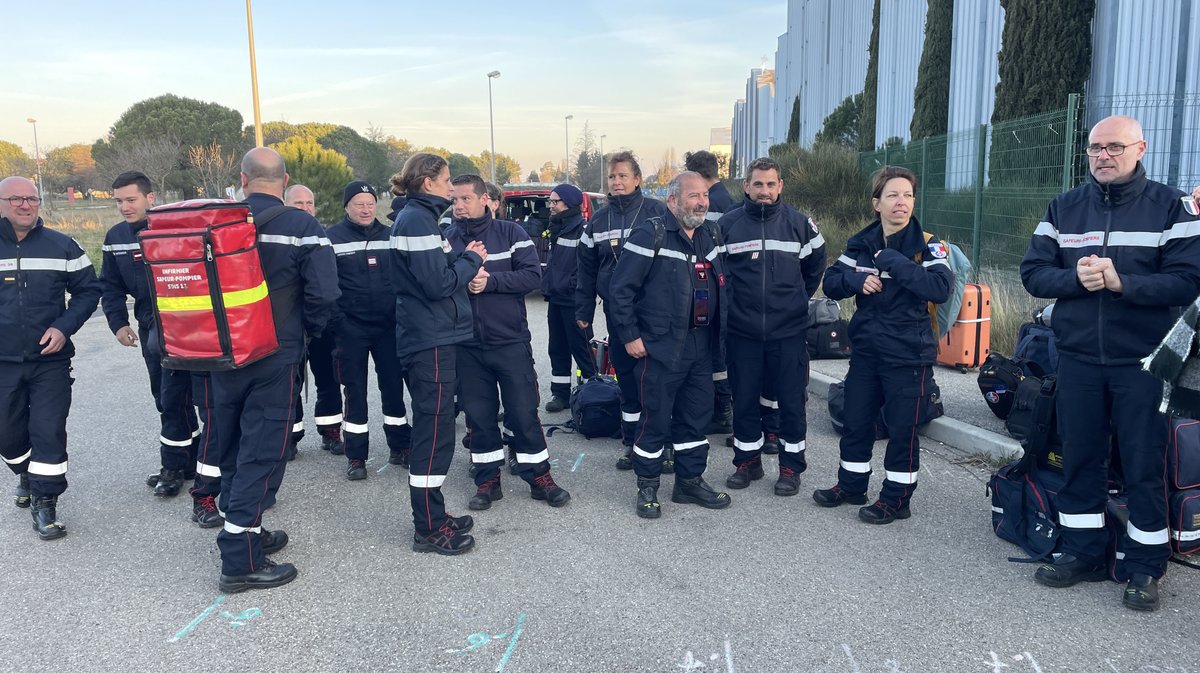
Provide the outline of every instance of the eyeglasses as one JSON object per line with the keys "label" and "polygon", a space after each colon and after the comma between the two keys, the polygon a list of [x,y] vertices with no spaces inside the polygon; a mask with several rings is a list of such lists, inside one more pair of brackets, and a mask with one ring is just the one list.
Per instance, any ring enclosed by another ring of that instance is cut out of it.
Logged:
{"label": "eyeglasses", "polygon": [[555,199],[551,198],[547,200],[549,205],[554,205],[559,204],[563,202],[561,199]]}
{"label": "eyeglasses", "polygon": [[1088,156],[1094,157],[1098,157],[1103,150],[1111,157],[1119,156],[1125,152],[1126,148],[1145,141],[1139,141],[1131,144],[1111,143],[1106,145],[1092,144],[1086,146],[1085,151]]}
{"label": "eyeglasses", "polygon": [[39,196],[10,196],[8,197],[4,197],[12,207],[19,207],[23,202],[35,206],[40,204],[42,200]]}

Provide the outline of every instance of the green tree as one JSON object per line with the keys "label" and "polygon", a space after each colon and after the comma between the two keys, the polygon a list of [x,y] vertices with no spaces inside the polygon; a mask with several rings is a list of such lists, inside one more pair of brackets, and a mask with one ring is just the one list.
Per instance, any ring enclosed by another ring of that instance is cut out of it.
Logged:
{"label": "green tree", "polygon": [[317,219],[328,226],[342,220],[344,212],[341,202],[341,195],[345,185],[353,179],[353,174],[344,157],[335,151],[322,148],[313,138],[294,136],[284,141],[271,146],[284,158],[290,181],[308,186],[316,195]]}
{"label": "green tree", "polygon": [[172,94],[165,94],[135,103],[116,120],[105,138],[93,144],[92,153],[101,174],[115,174],[124,170],[143,169],[139,166],[117,166],[118,159],[129,159],[129,153],[122,155],[119,151],[142,147],[132,155],[141,154],[146,147],[176,147],[175,168],[163,175],[172,177],[165,187],[189,191],[197,182],[188,169],[185,149],[192,146],[203,146],[215,142],[239,155],[247,146],[243,138],[241,114],[236,110],[211,102],[205,102]]}
{"label": "green tree", "polygon": [[469,174],[481,175],[481,171],[477,167],[470,157],[459,153],[449,153],[448,155],[444,155],[449,165],[450,173],[452,177]]}
{"label": "green tree", "polygon": [[69,187],[75,187],[79,192],[91,188],[108,188],[97,177],[96,164],[92,157],[90,145],[78,143],[52,149],[47,153],[43,168],[43,176],[48,190],[55,192],[65,191]]}
{"label": "green tree", "polygon": [[0,175],[5,177],[18,175],[27,176],[32,175],[36,172],[33,161],[24,151],[21,147],[11,142],[0,140]]}
{"label": "green tree", "polygon": [[540,167],[537,181],[545,183],[557,181],[557,177],[561,174],[554,161],[547,161]]}
{"label": "green tree", "polygon": [[536,171],[531,171],[527,177],[527,182],[538,182],[538,175]]}
{"label": "green tree", "polygon": [[[519,163],[510,156],[502,153],[497,153],[495,158],[496,184],[501,185],[511,182],[520,178],[521,170]],[[479,175],[486,180],[491,180],[491,154],[489,150],[484,150],[478,155],[469,157],[478,170]]]}
{"label": "green tree", "polygon": [[347,162],[354,173],[356,179],[360,179],[377,186],[386,184],[392,173],[388,159],[388,151],[384,144],[370,141],[352,129],[346,126],[338,126],[327,133],[317,138],[322,147],[333,150],[346,157]]}
{"label": "green tree", "polygon": [[800,99],[798,95],[794,98],[786,140],[787,143],[799,143],[800,115]]}
{"label": "green tree", "polygon": [[876,139],[875,135],[878,79],[879,49],[880,0],[874,0],[872,27],[868,48],[868,63],[863,92],[861,96],[861,112],[858,119],[857,138],[857,148],[861,151],[869,151],[875,148]]}
{"label": "green tree", "polygon": [[860,93],[846,98],[825,118],[822,129],[817,134],[814,140],[814,144],[836,144],[852,149],[862,146],[860,131],[863,127],[861,121],[864,114],[863,103],[865,96]]}
{"label": "green tree", "polygon": [[998,55],[999,75],[991,121],[995,123],[1064,108],[1069,94],[1081,92],[1090,74],[1092,35],[1091,26],[1095,10],[1095,0],[1060,0],[1056,2],[1044,2],[1040,0],[1001,0],[1005,15],[1001,49]]}
{"label": "green tree", "polygon": [[914,94],[914,112],[910,125],[911,138],[915,140],[946,134],[948,130],[948,113],[950,90],[950,73],[954,0],[929,0],[925,26],[925,37]]}

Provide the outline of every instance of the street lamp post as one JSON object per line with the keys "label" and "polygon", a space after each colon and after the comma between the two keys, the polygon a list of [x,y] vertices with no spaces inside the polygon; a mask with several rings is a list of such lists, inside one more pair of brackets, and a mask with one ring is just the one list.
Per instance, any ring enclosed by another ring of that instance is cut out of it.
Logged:
{"label": "street lamp post", "polygon": [[604,157],[604,139],[606,138],[606,134],[600,134],[600,155],[599,159],[600,169],[600,176],[599,191],[602,193],[606,193],[604,187],[605,168]]}
{"label": "street lamp post", "polygon": [[248,34],[253,106],[256,146],[260,147],[264,146],[261,119],[257,75],[251,0],[246,0],[247,28]]}
{"label": "street lamp post", "polygon": [[498,78],[501,73],[497,70],[487,73],[488,82],[489,104],[489,127],[491,146],[490,165],[491,163],[491,183],[496,184],[495,157],[494,132],[492,92],[492,80]]}
{"label": "street lamp post", "polygon": [[41,170],[40,148],[38,141],[36,124],[37,120],[31,117],[26,119],[33,127],[33,131],[35,143],[35,160],[37,183],[39,198],[44,199],[44,194]]}
{"label": "street lamp post", "polygon": [[566,115],[564,119],[564,128],[564,181],[568,182],[570,181],[569,170],[569,121],[573,119],[573,115]]}

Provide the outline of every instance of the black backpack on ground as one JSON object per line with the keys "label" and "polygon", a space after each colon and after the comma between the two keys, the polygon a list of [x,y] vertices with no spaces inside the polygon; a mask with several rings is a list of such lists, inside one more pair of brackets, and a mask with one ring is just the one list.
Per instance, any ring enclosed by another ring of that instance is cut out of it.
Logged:
{"label": "black backpack on ground", "polygon": [[[845,408],[845,381],[839,381],[830,386],[828,396],[828,410],[833,428],[840,436],[845,434],[844,422]],[[931,381],[931,387],[928,395],[923,399],[923,403],[920,413],[918,425],[923,425],[935,419],[944,415],[944,406],[941,399],[939,387],[935,381]],[[875,422],[875,440],[888,438],[889,434],[881,411]]]}
{"label": "black backpack on ground", "polygon": [[1026,377],[1043,375],[1040,371],[1035,374],[1029,362],[1023,359],[1007,357],[993,350],[988,356],[980,368],[977,380],[978,385],[987,405],[994,415],[1001,419],[1006,419],[1011,411],[1018,386]]}
{"label": "black backpack on ground", "polygon": [[[1013,397],[1012,406],[1005,421],[1006,429],[1012,437],[1024,443],[1034,437],[1042,438],[1048,446],[1059,445],[1056,427],[1054,410],[1056,390],[1056,376],[1051,375],[1040,379],[1033,376],[1027,376],[1020,381]],[[1043,419],[1048,419],[1049,426],[1042,425]]]}
{"label": "black backpack on ground", "polygon": [[810,359],[844,359],[850,356],[851,347],[848,335],[848,323],[844,320],[838,319],[832,322],[812,325],[807,329],[806,336],[807,347]]}
{"label": "black backpack on ground", "polygon": [[573,389],[570,398],[571,420],[568,424],[576,431],[588,438],[599,437],[620,438],[621,431],[620,389],[613,376],[594,376]]}

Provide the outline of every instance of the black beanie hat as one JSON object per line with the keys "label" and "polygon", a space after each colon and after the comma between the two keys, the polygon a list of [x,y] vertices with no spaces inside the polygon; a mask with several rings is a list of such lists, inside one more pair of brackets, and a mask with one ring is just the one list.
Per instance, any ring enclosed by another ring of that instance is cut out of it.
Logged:
{"label": "black beanie hat", "polygon": [[572,208],[581,206],[583,199],[583,194],[580,189],[573,185],[567,183],[563,183],[555,187],[551,192],[557,194],[567,208]]}
{"label": "black beanie hat", "polygon": [[352,181],[345,186],[343,196],[343,207],[345,207],[351,199],[358,194],[363,193],[369,193],[377,200],[378,196],[375,190],[366,181]]}

